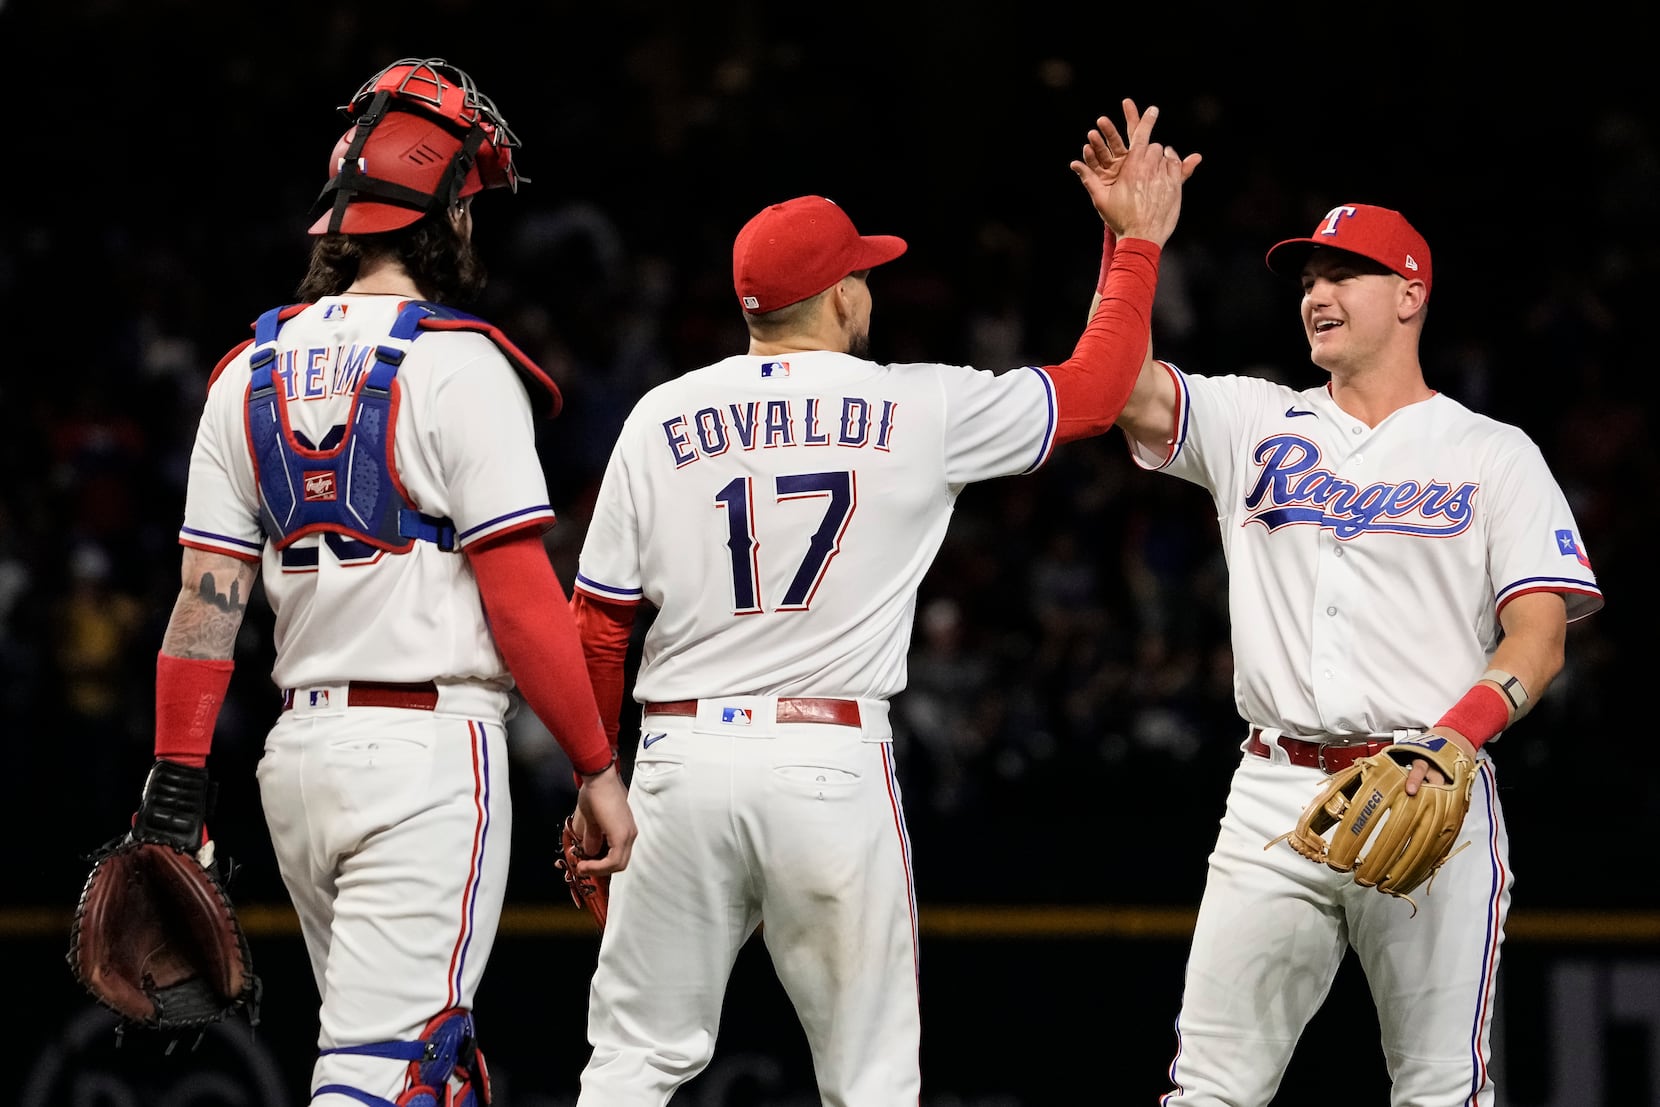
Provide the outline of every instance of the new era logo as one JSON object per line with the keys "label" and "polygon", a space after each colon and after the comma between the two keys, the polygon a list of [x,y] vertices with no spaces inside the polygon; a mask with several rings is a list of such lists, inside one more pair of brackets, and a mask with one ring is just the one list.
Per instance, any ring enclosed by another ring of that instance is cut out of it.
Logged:
{"label": "new era logo", "polygon": [[317,502],[334,501],[336,497],[336,487],[335,474],[331,471],[306,471],[304,475],[304,497],[307,502]]}
{"label": "new era logo", "polygon": [[1416,260],[1410,254],[1405,257],[1405,267],[1415,272],[1419,270],[1419,266]]}

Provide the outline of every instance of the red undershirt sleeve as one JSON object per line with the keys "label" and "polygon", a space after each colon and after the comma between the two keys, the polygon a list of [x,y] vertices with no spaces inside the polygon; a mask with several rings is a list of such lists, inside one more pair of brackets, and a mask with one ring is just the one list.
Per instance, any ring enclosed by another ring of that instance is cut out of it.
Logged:
{"label": "red undershirt sleeve", "polygon": [[1080,440],[1109,430],[1131,395],[1146,356],[1151,330],[1151,316],[1161,249],[1155,242],[1130,237],[1115,243],[1105,272],[1100,303],[1069,359],[1059,365],[1043,367],[1055,385],[1057,413],[1056,444]]}
{"label": "red undershirt sleeve", "polygon": [[578,629],[590,681],[598,704],[602,723],[613,749],[617,744],[623,700],[625,661],[638,604],[603,601],[579,590],[572,596],[571,607]]}
{"label": "red undershirt sleeve", "polygon": [[570,604],[549,560],[538,530],[529,529],[465,550],[475,574],[494,640],[527,704],[555,738],[579,774],[602,772],[614,759],[587,674]]}

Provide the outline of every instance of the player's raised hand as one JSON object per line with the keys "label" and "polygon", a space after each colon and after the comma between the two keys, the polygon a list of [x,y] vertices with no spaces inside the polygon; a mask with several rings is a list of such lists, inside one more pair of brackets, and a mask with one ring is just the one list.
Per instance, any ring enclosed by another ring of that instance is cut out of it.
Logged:
{"label": "player's raised hand", "polygon": [[1123,102],[1126,128],[1131,132],[1128,144],[1108,116],[1098,117],[1096,129],[1090,131],[1080,159],[1070,163],[1101,217],[1119,237],[1145,237],[1162,245],[1174,228],[1179,209],[1181,187],[1203,158],[1197,153],[1183,158],[1171,148],[1151,141],[1152,129],[1160,110],[1154,105],[1142,113],[1128,97]]}

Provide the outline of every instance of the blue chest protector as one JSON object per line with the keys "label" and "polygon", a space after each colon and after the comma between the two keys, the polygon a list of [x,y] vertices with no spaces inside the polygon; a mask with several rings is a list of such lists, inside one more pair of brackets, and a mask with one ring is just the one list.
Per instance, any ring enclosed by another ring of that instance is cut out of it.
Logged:
{"label": "blue chest protector", "polygon": [[257,320],[246,405],[250,447],[259,490],[261,523],[267,537],[280,551],[304,536],[320,532],[337,533],[392,553],[407,553],[418,540],[429,541],[446,551],[455,549],[455,525],[448,519],[423,514],[412,505],[395,471],[394,432],[398,400],[397,374],[409,345],[430,320],[447,329],[480,330],[505,345],[518,361],[527,361],[488,324],[465,313],[430,302],[410,301],[401,308],[386,341],[376,345],[371,366],[361,379],[338,440],[314,446],[299,439],[289,423],[283,378],[276,371],[279,329],[302,305],[274,308]]}

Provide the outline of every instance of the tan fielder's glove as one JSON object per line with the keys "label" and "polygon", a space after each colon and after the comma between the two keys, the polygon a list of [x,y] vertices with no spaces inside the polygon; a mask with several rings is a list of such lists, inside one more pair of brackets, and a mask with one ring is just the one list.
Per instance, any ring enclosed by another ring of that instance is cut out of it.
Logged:
{"label": "tan fielder's glove", "polygon": [[[1455,851],[1453,846],[1471,802],[1475,764],[1455,742],[1434,733],[1399,741],[1334,773],[1306,807],[1293,829],[1268,845],[1287,839],[1299,854],[1341,872],[1353,872],[1356,883],[1412,901],[1409,893],[1431,879]],[[1421,783],[1415,795],[1404,792],[1413,760],[1424,759],[1441,773],[1446,784]]]}

